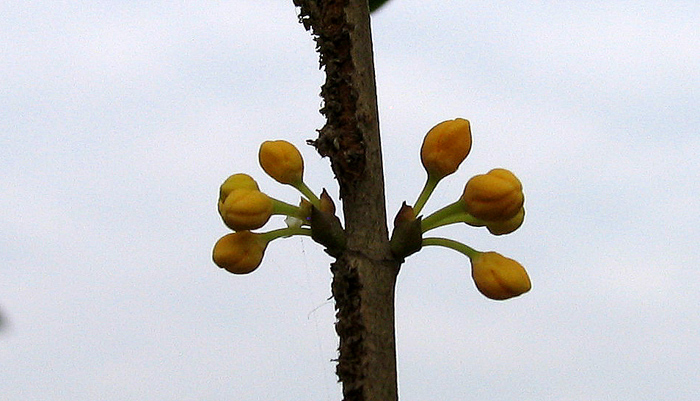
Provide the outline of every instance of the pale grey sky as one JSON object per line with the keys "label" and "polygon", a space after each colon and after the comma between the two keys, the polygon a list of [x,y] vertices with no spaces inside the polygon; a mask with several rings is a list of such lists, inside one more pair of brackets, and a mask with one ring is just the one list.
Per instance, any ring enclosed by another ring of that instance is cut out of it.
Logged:
{"label": "pale grey sky", "polygon": [[[212,244],[227,231],[215,211],[219,185],[230,173],[252,174],[265,192],[291,203],[299,194],[268,179],[257,165],[257,146],[266,139],[285,139],[298,145],[305,158],[308,185],[338,194],[329,165],[304,144],[323,125],[318,94],[323,79],[309,34],[298,23],[292,1],[223,2],[6,2],[0,5],[0,195],[0,310],[6,320],[0,334],[0,394],[6,400],[340,400],[333,362],[336,344],[328,258],[314,242],[296,237],[271,243],[260,269],[249,276],[232,276],[210,262]],[[695,400],[698,393],[700,305],[699,209],[700,97],[700,6],[695,1],[494,2],[393,0],[372,18],[390,221],[403,200],[413,203],[425,178],[417,153],[426,130],[442,120],[460,117],[470,119],[475,146],[458,173],[444,181],[426,207],[427,213],[457,199],[467,178],[500,166],[514,171],[525,185],[527,217],[522,229],[501,238],[470,227],[449,227],[437,232],[484,250],[495,250],[523,263],[533,280],[533,291],[507,302],[493,302],[478,294],[470,278],[468,259],[452,251],[430,247],[408,259],[402,268],[396,292],[400,400]]]}

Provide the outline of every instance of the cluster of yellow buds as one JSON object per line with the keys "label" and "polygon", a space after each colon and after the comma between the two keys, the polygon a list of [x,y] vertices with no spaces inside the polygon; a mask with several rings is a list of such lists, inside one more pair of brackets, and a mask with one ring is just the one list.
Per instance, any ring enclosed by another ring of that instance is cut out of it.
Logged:
{"label": "cluster of yellow buds", "polygon": [[501,168],[493,169],[485,174],[477,175],[468,180],[461,197],[456,201],[438,210],[424,218],[419,214],[440,181],[447,176],[456,172],[471,150],[472,140],[470,124],[466,119],[459,118],[442,122],[431,129],[426,135],[421,150],[421,161],[427,173],[427,180],[413,207],[404,204],[396,217],[391,240],[391,248],[396,258],[404,258],[418,251],[424,246],[444,246],[458,251],[469,257],[472,267],[472,277],[478,290],[489,299],[502,300],[514,297],[529,291],[531,284],[525,269],[517,262],[494,252],[480,252],[459,242],[444,238],[424,238],[424,233],[435,228],[455,223],[464,223],[476,227],[486,227],[489,232],[495,235],[504,235],[517,230],[523,223],[525,214],[523,189],[520,181],[511,171]]}
{"label": "cluster of yellow buds", "polygon": [[[338,219],[335,215],[335,208],[330,198],[324,190],[320,199],[315,195],[303,181],[303,159],[297,148],[287,141],[265,141],[260,147],[259,156],[260,165],[267,174],[280,183],[292,186],[301,192],[302,198],[298,207],[273,198],[262,192],[254,179],[246,174],[235,174],[226,179],[219,189],[218,210],[224,223],[234,232],[226,235],[219,239],[213,248],[213,259],[216,265],[234,274],[246,274],[252,272],[260,265],[269,242],[277,238],[295,235],[306,235],[328,247],[327,251],[333,254],[339,252],[344,245],[344,235]],[[250,231],[263,227],[274,214],[287,216],[287,227],[261,233]]]}
{"label": "cluster of yellow buds", "polygon": [[[427,246],[444,246],[458,251],[470,258],[473,280],[479,292],[491,299],[502,300],[514,297],[529,291],[531,284],[527,273],[520,263],[494,252],[480,252],[462,243],[450,239],[424,236],[427,231],[453,223],[463,223],[476,227],[485,227],[493,235],[504,235],[517,230],[522,224],[525,216],[523,188],[519,179],[509,170],[497,168],[469,179],[459,199],[423,218],[420,212],[441,180],[456,172],[471,151],[472,141],[470,122],[465,119],[458,118],[435,125],[426,135],[420,151],[422,163],[427,173],[427,180],[414,205],[410,206],[404,202],[395,219],[390,243],[393,256],[399,261]],[[325,190],[318,196],[303,182],[304,162],[298,149],[288,141],[265,141],[259,149],[259,163],[263,170],[277,182],[294,187],[303,195],[299,204],[295,206],[273,198],[261,191],[256,181],[247,174],[235,174],[226,179],[219,189],[218,210],[223,222],[234,232],[221,237],[214,247],[213,260],[218,266],[234,274],[248,274],[260,265],[269,242],[277,238],[305,234],[324,246],[330,255],[339,256],[345,248],[345,233],[335,213],[335,206]],[[273,215],[286,215],[287,227],[265,232],[251,232],[266,225]]]}

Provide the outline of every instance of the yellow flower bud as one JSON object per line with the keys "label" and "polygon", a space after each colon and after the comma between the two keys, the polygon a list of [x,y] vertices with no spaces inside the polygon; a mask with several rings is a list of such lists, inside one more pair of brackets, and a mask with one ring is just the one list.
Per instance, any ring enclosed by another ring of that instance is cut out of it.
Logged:
{"label": "yellow flower bud", "polygon": [[510,219],[504,221],[500,221],[488,222],[485,224],[488,230],[491,234],[498,235],[502,235],[511,233],[518,229],[522,224],[524,220],[525,212],[524,208],[521,208],[519,212],[515,216]]}
{"label": "yellow flower bud", "polygon": [[259,162],[264,171],[270,176],[277,181],[284,184],[296,185],[301,183],[304,169],[302,156],[297,148],[289,142],[281,140],[275,141],[265,141],[261,146],[259,152]]}
{"label": "yellow flower bud", "polygon": [[238,173],[240,174],[234,174],[227,178],[220,188],[220,194],[218,204],[218,208],[220,215],[224,203],[228,195],[233,191],[237,189],[243,189],[260,190],[256,182],[253,178],[246,174]]}
{"label": "yellow flower bud", "polygon": [[425,136],[421,149],[421,161],[428,174],[436,179],[440,179],[455,172],[459,166],[469,153],[472,145],[472,141],[469,121],[461,118],[442,122],[431,129]]}
{"label": "yellow flower bud", "polygon": [[268,221],[272,214],[273,210],[273,201],[265,194],[257,190],[247,189],[238,189],[231,192],[227,197],[220,210],[221,215],[226,225],[230,228],[236,231],[256,229],[261,227]]}
{"label": "yellow flower bud", "polygon": [[472,269],[472,276],[477,288],[482,294],[491,299],[498,300],[503,300],[523,294],[531,289],[531,283],[527,273],[521,264],[514,260],[503,256],[495,252],[484,252],[479,254],[471,259]]}
{"label": "yellow flower bud", "polygon": [[490,222],[509,220],[518,214],[524,203],[524,198],[521,182],[509,170],[498,168],[492,170],[485,174],[474,176],[466,184],[461,200],[466,211],[474,217]]}
{"label": "yellow flower bud", "polygon": [[262,260],[264,252],[268,242],[259,235],[248,231],[240,231],[223,236],[218,240],[213,249],[213,260],[216,265],[234,274],[246,274],[255,270],[260,264]]}

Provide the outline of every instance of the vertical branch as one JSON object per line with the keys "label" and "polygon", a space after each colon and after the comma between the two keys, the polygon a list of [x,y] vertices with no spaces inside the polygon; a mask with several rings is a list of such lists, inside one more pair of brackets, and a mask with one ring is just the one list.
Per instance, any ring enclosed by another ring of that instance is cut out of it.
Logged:
{"label": "vertical branch", "polygon": [[324,104],[321,110],[327,121],[316,140],[310,141],[321,155],[330,158],[332,168],[339,183],[345,221],[347,248],[330,267],[333,274],[332,292],[336,303],[336,330],[340,339],[337,375],[342,383],[345,401],[397,401],[396,358],[394,327],[394,289],[400,263],[391,256],[388,237],[381,152],[369,12],[367,0],[294,0],[294,4],[300,8],[300,20],[315,36],[321,67],[325,69],[326,80],[320,91]]}

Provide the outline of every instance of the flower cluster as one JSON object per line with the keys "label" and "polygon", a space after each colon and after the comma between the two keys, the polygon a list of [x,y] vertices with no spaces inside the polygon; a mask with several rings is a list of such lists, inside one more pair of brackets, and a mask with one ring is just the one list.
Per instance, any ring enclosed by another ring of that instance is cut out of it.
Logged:
{"label": "flower cluster", "polygon": [[[344,246],[344,234],[339,220],[335,215],[335,206],[324,189],[319,199],[303,181],[304,164],[302,156],[296,147],[288,141],[265,141],[260,147],[259,156],[260,165],[269,176],[280,183],[292,186],[302,193],[300,205],[295,206],[273,198],[262,192],[254,179],[246,174],[239,173],[228,177],[220,187],[218,203],[218,211],[224,223],[234,232],[224,236],[217,241],[213,250],[213,259],[216,265],[234,274],[246,274],[252,272],[260,265],[269,242],[277,238],[295,235],[307,235],[327,247],[327,251],[332,254],[340,252]],[[251,232],[264,226],[274,214],[287,216],[287,227],[262,233]]]}
{"label": "flower cluster", "polygon": [[524,268],[517,262],[494,252],[480,252],[462,243],[444,238],[425,238],[424,233],[435,228],[455,223],[464,223],[476,227],[485,227],[493,235],[503,235],[513,232],[521,226],[524,220],[524,196],[521,182],[511,171],[501,168],[493,169],[485,174],[477,175],[468,180],[461,197],[456,201],[423,218],[420,213],[439,182],[445,177],[454,173],[469,154],[472,144],[470,124],[466,119],[457,118],[440,123],[431,129],[425,137],[421,150],[421,161],[427,173],[427,180],[414,206],[403,205],[396,218],[391,240],[391,248],[396,258],[404,258],[418,251],[424,246],[444,246],[465,254],[471,261],[473,279],[478,290],[487,297],[496,300],[503,300],[520,295],[530,290],[531,282]]}
{"label": "flower cluster", "polygon": [[[480,252],[462,243],[450,239],[424,236],[427,231],[450,224],[461,223],[476,227],[484,227],[493,235],[509,234],[521,226],[525,217],[523,188],[519,179],[509,170],[497,168],[469,179],[459,199],[423,218],[421,211],[440,181],[457,171],[472,149],[472,138],[469,120],[459,118],[442,122],[428,131],[420,151],[421,161],[427,173],[427,180],[413,207],[404,203],[396,216],[390,242],[392,255],[399,261],[427,246],[443,246],[459,251],[470,259],[473,280],[478,290],[487,297],[496,300],[508,299],[529,291],[531,284],[525,269],[517,262],[494,252]],[[234,274],[248,274],[260,265],[269,242],[277,238],[305,234],[324,246],[330,255],[337,257],[345,250],[345,233],[335,213],[335,206],[325,190],[318,196],[303,182],[304,162],[299,150],[288,141],[265,141],[259,149],[259,163],[263,170],[276,181],[297,189],[302,195],[299,205],[295,206],[273,198],[261,191],[256,181],[247,174],[235,174],[226,179],[219,189],[218,210],[223,221],[233,232],[222,237],[214,246],[213,259],[218,266]],[[266,225],[273,215],[286,215],[287,227],[266,232],[252,232]]]}

